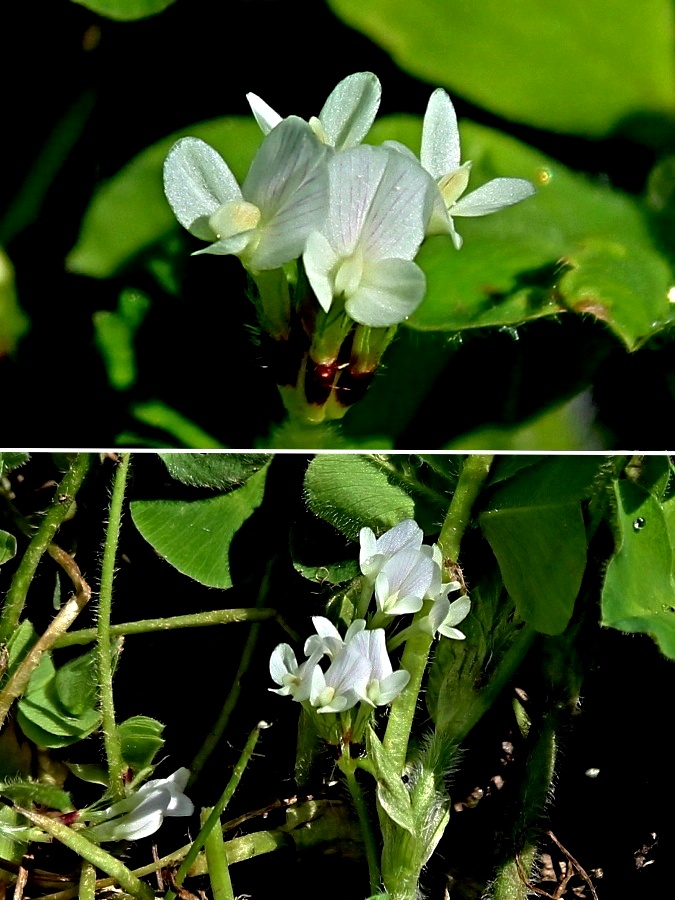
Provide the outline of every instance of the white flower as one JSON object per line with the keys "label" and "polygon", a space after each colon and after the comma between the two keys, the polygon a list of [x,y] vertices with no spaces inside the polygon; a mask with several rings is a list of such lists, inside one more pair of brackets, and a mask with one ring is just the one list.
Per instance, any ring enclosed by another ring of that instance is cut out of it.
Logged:
{"label": "white flower", "polygon": [[359,560],[362,573],[370,580],[374,580],[386,561],[398,551],[404,549],[414,549],[419,550],[422,544],[423,536],[422,530],[413,519],[409,518],[401,521],[377,538],[372,530],[367,527],[362,528],[359,535],[360,543],[360,556]]}
{"label": "white flower", "polygon": [[358,643],[358,648],[368,659],[370,663],[370,676],[364,692],[360,696],[361,700],[372,706],[386,705],[398,696],[407,684],[410,678],[410,673],[403,669],[393,672],[391,664],[386,647],[385,629],[378,628],[361,632],[355,639]]}
{"label": "white flower", "polygon": [[310,701],[311,705],[317,708],[318,713],[341,712],[345,711],[356,705],[364,694],[371,676],[371,661],[364,653],[362,637],[366,632],[361,631],[352,638],[334,658],[325,674],[318,665],[313,668]]}
{"label": "white flower", "polygon": [[[318,117],[311,117],[308,123],[319,139],[324,143],[338,150],[343,150],[361,143],[373,124],[380,102],[381,88],[378,78],[371,72],[360,72],[349,76],[341,81],[330,94]],[[272,129],[282,121],[282,117],[259,97],[252,93],[248,93],[247,98],[255,118],[264,134],[268,134]]]}
{"label": "white flower", "polygon": [[431,547],[422,547],[418,549],[404,549],[396,553],[385,562],[375,580],[375,594],[378,611],[390,615],[397,615],[417,612],[421,607],[434,579],[436,565],[431,555]]}
{"label": "white flower", "polygon": [[[463,621],[470,612],[471,602],[468,596],[464,595],[451,603],[443,594],[435,600],[429,613],[416,624],[419,629],[433,636],[439,634],[452,639],[461,640],[465,639],[465,634],[454,626]],[[454,581],[451,585],[458,584]]]}
{"label": "white flower", "polygon": [[87,829],[87,834],[97,841],[135,840],[151,835],[159,829],[165,816],[190,816],[194,810],[193,804],[183,793],[190,775],[189,769],[181,768],[167,778],[151,780],[142,785],[136,793],[113,804],[104,813],[106,820]]}
{"label": "white flower", "polygon": [[425,276],[413,260],[424,237],[431,210],[428,176],[415,160],[387,148],[362,145],[331,156],[329,162],[329,204],[325,225],[309,234],[303,258],[308,279],[321,307],[328,313],[335,299],[343,300],[346,313],[359,324],[374,327],[389,327],[402,322],[418,307],[424,296],[426,285]]}
{"label": "white flower", "polygon": [[313,654],[320,652],[320,658],[324,655],[328,655],[332,660],[355,635],[366,628],[366,621],[362,619],[355,619],[348,628],[343,640],[339,632],[330,620],[324,617],[315,616],[311,619],[318,634],[309,637],[305,643],[304,649],[305,655],[309,657]]}
{"label": "white flower", "polygon": [[424,118],[420,158],[423,168],[429,172],[437,184],[434,207],[428,230],[429,234],[446,233],[450,235],[457,250],[462,246],[462,238],[455,230],[453,216],[475,217],[489,214],[519,202],[535,194],[534,186],[524,178],[497,178],[492,180],[460,199],[468,184],[471,162],[460,163],[460,142],[456,114],[450,98],[444,90],[439,88],[432,93]]}
{"label": "white flower", "polygon": [[281,643],[273,650],[269,665],[270,674],[274,682],[281,686],[277,689],[269,687],[269,690],[282,696],[290,695],[299,702],[307,700],[310,695],[312,673],[323,653],[322,649],[299,666],[294,651],[287,643]]}
{"label": "white flower", "polygon": [[164,164],[164,185],[167,198],[179,222],[195,236],[212,243],[197,253],[232,254],[240,257],[245,266],[253,271],[274,269],[302,255],[308,234],[322,224],[326,214],[328,190],[325,147],[319,142],[306,123],[296,117],[290,117],[270,132],[261,145],[241,188],[224,160],[212,147],[197,138],[185,137],[173,145]]}

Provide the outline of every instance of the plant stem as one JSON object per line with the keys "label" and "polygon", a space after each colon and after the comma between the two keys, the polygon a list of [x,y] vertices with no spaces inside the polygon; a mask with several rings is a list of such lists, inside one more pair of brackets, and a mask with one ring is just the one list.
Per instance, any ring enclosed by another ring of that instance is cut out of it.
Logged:
{"label": "plant stem", "polygon": [[379,863],[379,853],[371,823],[368,808],[361,789],[356,777],[356,770],[359,763],[351,757],[350,745],[342,745],[342,751],[338,761],[338,766],[345,776],[346,782],[356,809],[360,825],[365,848],[369,873],[370,893],[373,895],[379,892],[381,887],[381,877]]}
{"label": "plant stem", "polygon": [[[261,722],[253,729],[239,759],[233,770],[231,777],[223,793],[211,811],[206,821],[185,857],[176,875],[175,882],[176,886],[180,887],[197,857],[211,831],[219,824],[220,817],[230,801],[250,760],[262,729],[268,727],[267,723]],[[165,900],[174,900],[176,894],[171,890],[166,893]]]}
{"label": "plant stem", "polygon": [[113,877],[124,889],[128,893],[140,900],[154,900],[154,895],[150,887],[142,882],[119,860],[84,836],[57,820],[31,810],[16,807],[17,811],[35,825],[39,827],[81,856],[85,860]]}
{"label": "plant stem", "polygon": [[[214,900],[235,900],[228,864],[227,855],[224,843],[222,829],[218,827],[212,829],[206,837],[204,846],[210,882]],[[207,808],[202,810],[201,817],[201,825],[205,824],[212,809]]]}
{"label": "plant stem", "polygon": [[[144,634],[186,628],[222,625],[243,622],[258,622],[276,618],[278,614],[276,610],[267,608],[233,608],[164,618],[147,619],[110,626],[110,634],[113,638],[121,636]],[[97,639],[97,629],[89,628],[63,634],[55,642],[54,647],[59,648],[76,645],[85,645]]]}
{"label": "plant stem", "polygon": [[96,883],[96,871],[93,865],[87,861],[83,861],[81,869],[78,895],[80,900],[94,900]]}
{"label": "plant stem", "polygon": [[[419,631],[411,635],[406,643],[400,666],[410,673],[410,681],[400,695],[393,701],[383,744],[396,770],[403,772],[413,720],[432,643],[434,637]],[[489,455],[470,455],[465,458],[460,476],[441,530],[438,542],[443,554],[443,561],[455,563],[458,559],[461,540],[470,521],[472,508],[488,475],[493,458]],[[413,622],[427,614],[429,603],[416,614]]]}
{"label": "plant stem", "polygon": [[489,473],[494,457],[488,454],[480,455],[473,454],[465,458],[456,489],[453,495],[450,506],[441,530],[438,541],[439,546],[442,551],[444,560],[454,562],[458,561],[460,544],[463,536],[469,523],[474,503],[480,492]]}
{"label": "plant stem", "polygon": [[51,505],[42,519],[15,573],[5,601],[0,619],[0,644],[6,642],[18,626],[29,588],[42,555],[46,552],[57,530],[72,509],[76,495],[90,466],[91,460],[89,454],[83,453],[75,456],[68,471],[57,488]]}
{"label": "plant stem", "polygon": [[120,454],[113,485],[101,572],[98,612],[98,663],[100,702],[105,749],[109,773],[109,785],[113,801],[121,800],[125,795],[123,780],[125,765],[122,755],[120,739],[115,720],[112,680],[112,639],[110,622],[116,557],[118,547],[123,503],[130,460],[130,453]]}

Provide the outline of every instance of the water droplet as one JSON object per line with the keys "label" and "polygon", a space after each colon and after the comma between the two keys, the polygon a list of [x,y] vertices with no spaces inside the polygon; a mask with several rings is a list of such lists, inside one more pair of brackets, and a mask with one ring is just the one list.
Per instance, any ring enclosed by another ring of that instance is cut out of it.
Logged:
{"label": "water droplet", "polygon": [[633,523],[633,527],[634,531],[639,531],[643,529],[646,525],[646,520],[642,517],[637,517]]}

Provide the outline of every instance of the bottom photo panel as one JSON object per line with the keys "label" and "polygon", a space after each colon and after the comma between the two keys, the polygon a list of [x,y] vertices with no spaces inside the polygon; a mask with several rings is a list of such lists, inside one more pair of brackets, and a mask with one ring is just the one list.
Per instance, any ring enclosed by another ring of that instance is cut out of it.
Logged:
{"label": "bottom photo panel", "polygon": [[675,690],[675,470],[668,454],[226,453],[120,451],[28,452],[0,451],[0,888],[15,900],[113,897],[219,900],[292,896],[296,900],[515,900],[667,896],[672,890],[672,751],[667,700]]}

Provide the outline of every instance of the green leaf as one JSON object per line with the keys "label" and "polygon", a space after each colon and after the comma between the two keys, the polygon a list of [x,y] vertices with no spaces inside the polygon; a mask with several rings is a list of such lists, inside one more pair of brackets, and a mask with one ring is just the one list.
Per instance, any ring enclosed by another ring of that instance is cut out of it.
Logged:
{"label": "green leaf", "polygon": [[626,241],[617,242],[602,239],[592,240],[569,255],[567,261],[570,268],[561,278],[558,287],[566,305],[575,313],[588,313],[605,322],[630,350],[636,349],[650,337],[670,325],[675,319],[668,296],[672,281],[671,271],[663,258],[646,246],[632,246]]}
{"label": "green leaf", "polygon": [[486,509],[479,517],[480,525],[498,561],[505,587],[515,602],[519,615],[539,631],[548,634],[558,634],[564,630],[571,617],[585,568],[587,541],[580,500],[588,495],[590,486],[600,466],[596,457],[562,457],[547,458],[538,466],[524,470],[495,490]]}
{"label": "green leaf", "polygon": [[15,536],[3,530],[0,530],[0,565],[1,565],[16,556],[17,544]]}
{"label": "green leaf", "polygon": [[162,736],[164,727],[160,722],[149,717],[139,715],[131,717],[118,725],[118,732],[121,743],[122,756],[126,764],[136,773],[150,768],[156,755],[162,748],[165,742]]}
{"label": "green leaf", "polygon": [[617,505],[616,518],[619,545],[607,568],[601,599],[602,624],[626,632],[644,632],[650,634],[667,657],[675,660],[675,581],[673,575],[673,551],[668,522],[672,522],[672,501],[667,502],[668,516],[664,515],[664,507],[645,489],[628,479],[615,484]]}
{"label": "green leaf", "polygon": [[[631,197],[571,171],[545,155],[501,133],[470,122],[463,122],[460,129],[466,158],[473,160],[471,189],[497,177],[524,177],[535,184],[538,194],[514,206],[485,217],[456,219],[456,225],[466,241],[458,252],[447,237],[427,239],[416,259],[427,275],[427,292],[423,303],[405,324],[419,330],[459,331],[483,327],[508,327],[567,311],[593,316],[603,322],[632,351],[654,334],[667,328],[675,319],[675,310],[667,297],[674,278],[668,264],[655,243],[645,209]],[[418,153],[422,120],[399,116],[380,120],[371,131],[371,140],[397,139]]]}
{"label": "green leaf", "polygon": [[30,453],[5,451],[0,453],[0,477],[4,477],[15,469],[25,464],[30,458]]}
{"label": "green leaf", "polygon": [[38,638],[37,632],[30,621],[25,618],[19,625],[7,642],[8,660],[7,674],[11,676],[30,649],[34,645]]}
{"label": "green leaf", "polygon": [[507,6],[499,0],[484,0],[476,5],[459,0],[384,0],[329,0],[329,6],[349,25],[363,32],[389,52],[399,66],[436,86],[442,86],[503,117],[550,130],[600,137],[623,127],[649,139],[648,120],[675,116],[675,50],[673,32],[673,8],[669,0],[546,0],[512,0]]}
{"label": "green leaf", "polygon": [[380,805],[392,821],[411,834],[415,834],[415,825],[409,792],[402,781],[400,775],[372,728],[368,727],[366,734],[369,759],[372,763],[377,781],[377,794]]}
{"label": "green leaf", "polygon": [[[177,446],[188,448],[198,447],[208,449],[223,449],[223,445],[212,436],[179,412],[161,401],[152,400],[147,402],[131,404],[130,413],[137,421],[163,431],[177,442]],[[147,438],[140,442],[146,445],[156,446],[164,448],[171,444],[165,437],[155,443],[149,443]],[[134,435],[131,440],[118,437],[118,444],[137,443],[137,439]]]}
{"label": "green leaf", "polygon": [[[64,706],[59,696],[57,685],[57,672],[50,653],[45,652],[31,677],[24,695],[17,704],[17,720],[24,734],[37,745],[50,748],[65,747],[85,738],[97,728],[100,722],[100,712],[95,708],[96,697],[90,686],[84,689],[85,697],[91,702],[82,704],[82,710],[73,713]],[[76,706],[77,702],[73,695],[73,681],[83,686],[80,658],[67,665],[67,671],[61,682],[65,697]]]}
{"label": "green leaf", "polygon": [[122,391],[131,387],[136,381],[137,376],[134,343],[136,333],[151,306],[151,301],[146,295],[138,291],[125,290],[120,295],[117,312],[104,310],[94,313],[93,318],[96,344],[105,362],[109,382],[114,389]]}
{"label": "green leaf", "polygon": [[30,320],[20,307],[16,290],[13,265],[8,257],[0,247],[0,357],[13,354],[22,338],[30,329]]}
{"label": "green leaf", "polygon": [[72,800],[67,792],[50,784],[40,783],[27,779],[8,782],[0,782],[0,793],[20,805],[25,806],[31,804],[37,804],[64,812],[73,809]]}
{"label": "green leaf", "polygon": [[72,0],[75,2],[102,16],[119,21],[131,21],[146,18],[157,14],[173,4],[176,0]]}
{"label": "green leaf", "polygon": [[136,500],[131,503],[131,515],[136,526],[145,539],[177,570],[201,583],[212,587],[227,588],[232,586],[230,571],[230,556],[231,544],[239,529],[260,505],[264,493],[267,468],[263,468],[241,486],[225,494],[198,500]]}
{"label": "green leaf", "polygon": [[138,254],[174,231],[180,230],[162,189],[162,169],[164,160],[174,142],[182,136],[191,135],[203,139],[222,154],[238,180],[242,181],[263,136],[254,120],[231,117],[195,124],[160,141],[145,150],[126,165],[118,174],[98,188],[85,215],[77,242],[65,261],[70,271],[99,278],[109,277],[134,259]]}
{"label": "green leaf", "polygon": [[55,676],[55,687],[59,702],[72,716],[79,716],[90,710],[96,709],[97,703],[97,649],[93,649],[74,658],[57,669]]}
{"label": "green leaf", "polygon": [[[532,417],[524,423],[510,426],[485,426],[455,438],[447,445],[447,449],[458,450],[470,450],[480,447],[488,447],[493,450],[540,451],[581,451],[603,446],[602,434],[591,419],[592,401],[589,391],[583,391],[567,402],[555,405]],[[520,459],[507,456],[506,459]]]}
{"label": "green leaf", "polygon": [[328,565],[316,566],[306,565],[294,558],[293,563],[295,570],[308,580],[321,584],[328,582],[329,584],[338,585],[357,577],[360,573],[358,563],[354,560],[348,560]]}
{"label": "green leaf", "polygon": [[241,484],[254,474],[262,469],[271,459],[270,454],[254,453],[159,453],[171,476],[184,484],[223,490],[229,490]]}
{"label": "green leaf", "polygon": [[357,540],[361,528],[367,526],[380,533],[392,527],[403,519],[414,516],[415,505],[411,497],[398,485],[393,484],[374,458],[363,455],[324,454],[315,456],[308,467],[305,478],[305,498],[310,510],[353,540]]}

